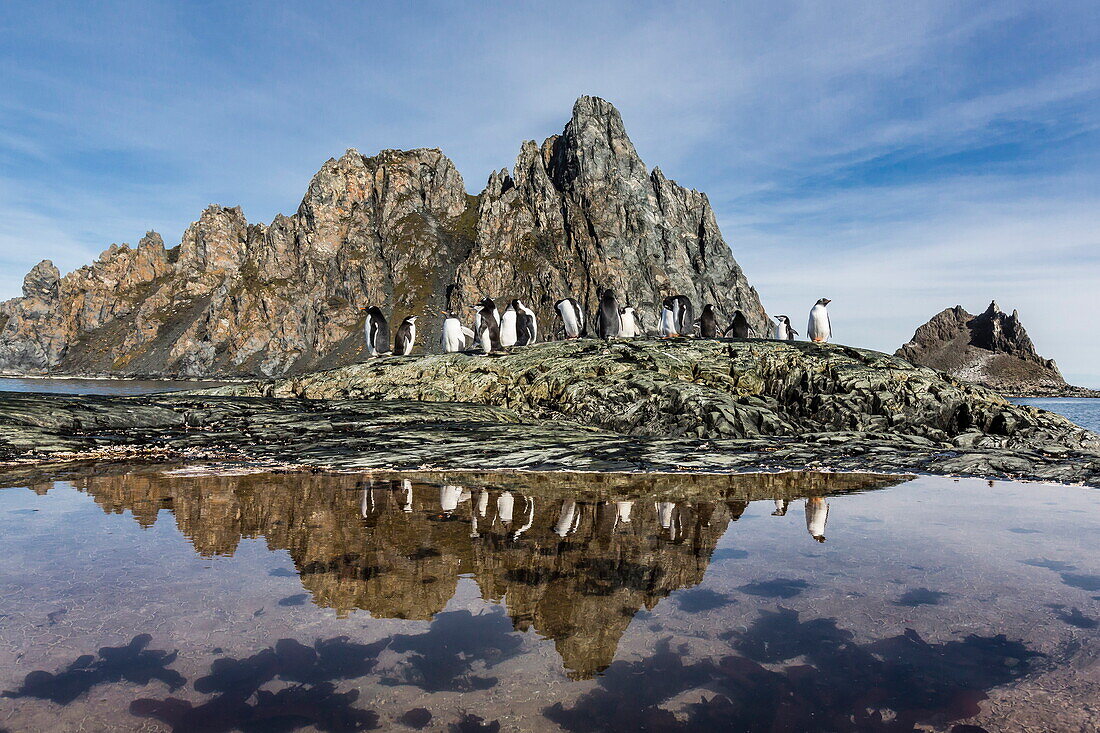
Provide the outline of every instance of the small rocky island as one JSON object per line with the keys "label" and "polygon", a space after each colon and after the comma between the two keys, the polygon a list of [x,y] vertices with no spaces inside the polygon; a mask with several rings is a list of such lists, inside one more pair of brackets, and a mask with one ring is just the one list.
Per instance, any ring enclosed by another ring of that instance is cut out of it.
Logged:
{"label": "small rocky island", "polygon": [[887,354],[837,345],[743,339],[721,340],[684,339],[606,342],[586,339],[539,344],[492,356],[465,354],[389,357],[298,377],[259,381],[184,394],[117,398],[0,394],[0,459],[11,467],[52,461],[113,458],[234,459],[293,468],[340,470],[566,470],[642,472],[727,472],[814,468],[888,473],[909,472],[1041,480],[1100,486],[1100,438],[1055,414],[1009,402],[996,393]]}
{"label": "small rocky island", "polygon": [[1054,361],[1040,356],[1020,321],[1019,313],[1013,309],[1011,316],[1005,313],[992,301],[981,315],[972,315],[960,306],[946,309],[918,328],[911,340],[900,348],[895,354],[918,365],[931,367],[948,373],[958,379],[983,385],[1011,396],[1069,396],[1100,397],[1100,393],[1067,384]]}

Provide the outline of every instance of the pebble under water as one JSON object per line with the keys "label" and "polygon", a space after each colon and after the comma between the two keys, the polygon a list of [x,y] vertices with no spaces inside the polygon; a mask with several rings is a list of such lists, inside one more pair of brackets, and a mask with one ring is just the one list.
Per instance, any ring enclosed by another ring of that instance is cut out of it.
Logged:
{"label": "pebble under water", "polygon": [[938,478],[806,473],[728,476],[489,475],[281,474],[211,475],[131,466],[0,490],[0,730],[352,731],[376,729],[477,731],[532,730],[998,731],[1024,729],[1089,730],[1100,726],[1100,506],[1095,489]]}

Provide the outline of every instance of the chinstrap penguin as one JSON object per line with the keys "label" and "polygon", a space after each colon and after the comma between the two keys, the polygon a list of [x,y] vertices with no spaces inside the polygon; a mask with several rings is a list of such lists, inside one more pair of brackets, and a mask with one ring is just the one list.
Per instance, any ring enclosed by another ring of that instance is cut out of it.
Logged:
{"label": "chinstrap penguin", "polygon": [[733,318],[723,333],[723,337],[731,336],[734,338],[749,338],[752,333],[752,328],[742,311],[735,310]]}
{"label": "chinstrap penguin", "polygon": [[472,330],[462,325],[460,319],[453,314],[445,314],[440,341],[444,353],[455,353],[465,350],[468,345],[468,341],[472,342],[475,336]]}
{"label": "chinstrap penguin", "polygon": [[528,307],[520,300],[517,299],[512,301],[511,306],[515,309],[517,316],[517,345],[524,346],[532,344],[536,342],[538,337],[538,328],[537,317],[533,310]]}
{"label": "chinstrap penguin", "polygon": [[645,333],[641,321],[641,317],[632,306],[628,305],[620,309],[620,337],[625,338],[635,338],[643,336]]}
{"label": "chinstrap penguin", "polygon": [[712,339],[718,336],[717,317],[714,308],[712,304],[705,304],[700,314],[699,325],[700,334],[703,338]]}
{"label": "chinstrap penguin", "polygon": [[496,305],[492,299],[485,297],[474,307],[476,311],[476,340],[484,354],[488,354],[493,351],[499,351],[501,347],[499,328],[499,315]]}
{"label": "chinstrap penguin", "polygon": [[785,315],[774,316],[777,322],[774,333],[775,340],[795,340],[798,334],[792,327],[789,317]]}
{"label": "chinstrap penguin", "polygon": [[518,337],[517,324],[518,310],[515,306],[517,301],[512,301],[506,308],[501,316],[499,330],[501,347],[509,348],[517,344]]}
{"label": "chinstrap penguin", "polygon": [[406,356],[410,355],[415,344],[416,334],[416,321],[419,316],[408,316],[403,320],[399,326],[395,337],[394,348],[394,353],[397,355]]}

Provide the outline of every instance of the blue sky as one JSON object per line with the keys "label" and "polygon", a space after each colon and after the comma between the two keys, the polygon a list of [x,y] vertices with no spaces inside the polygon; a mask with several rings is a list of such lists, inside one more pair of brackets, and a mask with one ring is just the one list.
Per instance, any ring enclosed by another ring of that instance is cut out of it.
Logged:
{"label": "blue sky", "polygon": [[1100,387],[1100,341],[1090,333],[1100,293],[1100,2],[789,3],[772,1],[738,3],[154,3],[0,3],[0,298],[17,296],[23,273],[46,256],[66,272],[90,261],[112,242],[134,242],[152,227],[171,245],[209,202],[242,206],[250,222],[294,212],[310,178],[324,160],[353,146],[367,153],[385,148],[440,147],[455,161],[471,192],[478,193],[491,170],[512,165],[521,141],[560,132],[576,96],[595,93],[617,104],[642,158],[682,184],[708,192],[729,245],[772,312],[801,316],[822,294],[832,298],[833,321],[842,342],[892,351],[932,314],[957,303],[975,312],[992,300],[1018,310],[1042,353],[1056,359],[1070,380]]}

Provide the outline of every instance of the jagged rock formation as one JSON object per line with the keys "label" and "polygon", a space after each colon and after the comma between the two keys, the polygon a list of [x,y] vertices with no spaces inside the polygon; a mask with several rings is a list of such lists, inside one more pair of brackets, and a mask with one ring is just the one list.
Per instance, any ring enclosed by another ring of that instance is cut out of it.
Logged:
{"label": "jagged rock formation", "polygon": [[661,297],[683,292],[697,304],[712,303],[728,316],[739,307],[761,334],[767,327],[767,315],[720,234],[707,196],[669,181],[658,168],[648,172],[626,134],[619,112],[602,98],[581,97],[563,133],[542,143],[524,142],[513,170],[495,172],[480,196],[470,196],[452,162],[438,150],[384,151],[370,158],[353,149],[321,166],[294,216],[279,216],[268,226],[249,224],[240,209],[211,206],[186,231],[179,246],[166,251],[160,236],[150,231],[137,247],[112,245],[96,262],[64,277],[46,260],[28,274],[23,296],[0,305],[0,372],[196,376],[234,375],[275,376],[352,363],[364,357],[362,308],[383,303],[397,320],[413,312],[424,315],[421,344],[435,348],[441,309],[467,309],[484,294],[499,298],[521,298],[537,311],[546,334],[555,326],[553,302],[568,295],[594,307],[597,287],[610,287],[634,304],[653,326]]}
{"label": "jagged rock formation", "polygon": [[[552,639],[570,676],[581,680],[599,673],[613,661],[620,638],[639,609],[651,609],[672,592],[701,582],[718,540],[753,500],[795,499],[895,485],[903,479],[865,475],[792,473],[768,475],[696,477],[689,499],[673,485],[653,493],[624,481],[616,488],[584,487],[601,479],[587,474],[558,474],[553,481],[513,475],[507,488],[448,475],[426,476],[420,481],[378,479],[369,475],[270,475],[186,477],[140,474],[86,478],[74,483],[108,513],[130,512],[142,527],[151,527],[165,508],[201,556],[234,555],[241,539],[263,537],[269,549],[287,551],[312,602],[345,615],[360,608],[382,618],[429,619],[443,611],[455,593],[459,576],[472,573],[485,599],[503,605],[517,630],[533,629],[542,637]],[[497,502],[506,490],[514,501],[513,518],[501,518]],[[458,502],[454,511],[442,511],[440,489],[452,491]],[[616,501],[630,501],[629,523],[621,521]],[[578,493],[560,488],[556,478],[569,482]],[[658,516],[656,502],[665,502],[665,522]]]}
{"label": "jagged rock formation", "polygon": [[994,302],[981,315],[973,316],[959,305],[942,311],[917,329],[912,339],[895,353],[915,364],[944,371],[959,379],[979,384],[1010,394],[1062,394],[1075,390],[1066,383],[1053,360],[1044,358],[1038,354],[1015,310],[1008,316]]}

